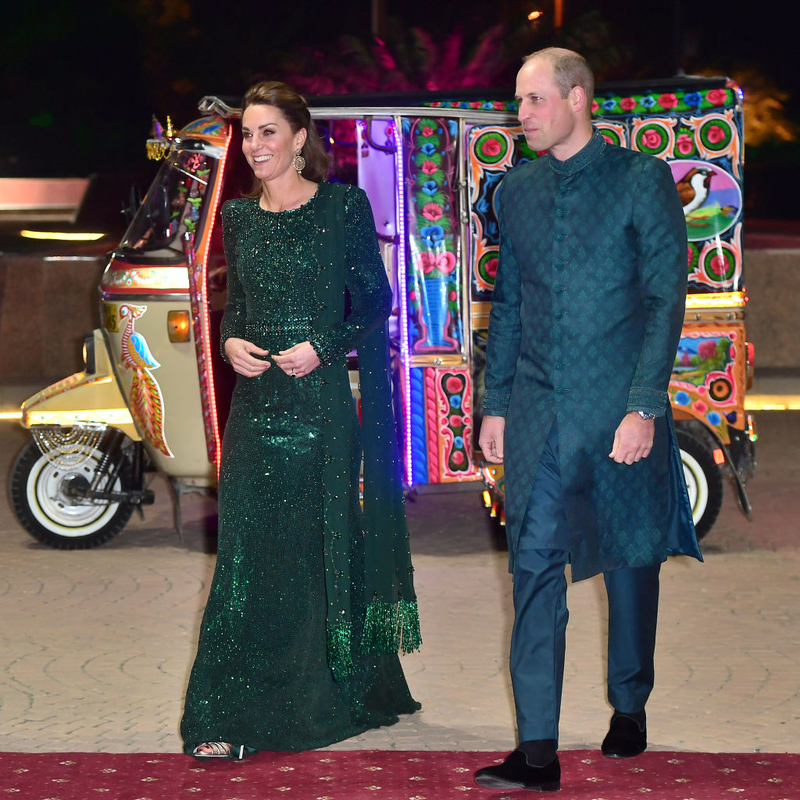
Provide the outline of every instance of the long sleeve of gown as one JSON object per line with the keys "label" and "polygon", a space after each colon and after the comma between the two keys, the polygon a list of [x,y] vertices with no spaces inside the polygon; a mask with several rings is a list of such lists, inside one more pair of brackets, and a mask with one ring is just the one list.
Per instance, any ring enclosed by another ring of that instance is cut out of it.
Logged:
{"label": "long sleeve of gown", "polygon": [[226,304],[220,330],[220,348],[223,359],[227,360],[225,349],[225,341],[230,338],[244,338],[246,329],[246,299],[244,290],[238,275],[236,253],[236,239],[231,212],[231,207],[226,204],[222,210],[223,242],[227,265],[227,295]]}
{"label": "long sleeve of gown", "polygon": [[328,366],[354,349],[367,334],[385,322],[391,311],[392,295],[379,250],[371,207],[364,191],[351,186],[345,197],[345,229],[346,283],[350,294],[351,308],[345,319],[315,334],[310,341],[323,366]]}

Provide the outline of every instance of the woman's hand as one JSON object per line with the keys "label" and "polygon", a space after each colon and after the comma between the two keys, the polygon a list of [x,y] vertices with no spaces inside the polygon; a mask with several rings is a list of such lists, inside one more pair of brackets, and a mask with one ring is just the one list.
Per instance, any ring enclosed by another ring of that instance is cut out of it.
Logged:
{"label": "woman's hand", "polygon": [[241,375],[248,377],[256,377],[266,371],[271,365],[269,361],[255,356],[269,356],[269,351],[260,348],[245,340],[236,338],[230,338],[225,341],[225,353],[234,370]]}
{"label": "woman's hand", "polygon": [[304,341],[286,350],[280,351],[279,355],[273,356],[273,361],[288,375],[292,377],[301,377],[307,375],[320,365],[320,361],[314,348],[308,341]]}

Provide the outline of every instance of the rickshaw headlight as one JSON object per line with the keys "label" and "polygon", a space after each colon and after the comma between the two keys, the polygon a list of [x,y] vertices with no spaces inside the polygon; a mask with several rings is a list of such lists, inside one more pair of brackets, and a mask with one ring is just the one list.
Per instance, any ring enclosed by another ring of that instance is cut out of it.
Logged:
{"label": "rickshaw headlight", "polygon": [[189,342],[191,333],[189,311],[169,311],[167,317],[168,338],[170,342]]}
{"label": "rickshaw headlight", "polygon": [[85,336],[83,342],[82,353],[84,364],[84,369],[87,374],[94,374],[96,371],[95,346],[94,333]]}

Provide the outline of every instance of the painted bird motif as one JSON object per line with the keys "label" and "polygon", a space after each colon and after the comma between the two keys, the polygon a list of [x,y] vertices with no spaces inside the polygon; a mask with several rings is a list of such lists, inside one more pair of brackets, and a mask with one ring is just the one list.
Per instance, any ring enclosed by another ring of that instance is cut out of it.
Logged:
{"label": "painted bird motif", "polygon": [[154,358],[144,337],[134,330],[134,322],[147,311],[147,306],[124,304],[119,307],[119,317],[126,322],[121,334],[121,353],[123,365],[133,372],[133,376],[129,396],[130,408],[140,430],[148,441],[161,452],[170,457],[173,455],[166,441],[164,433],[164,405],[160,387],[149,371],[160,367],[159,362]]}
{"label": "painted bird motif", "polygon": [[691,168],[676,185],[682,202],[685,217],[702,206],[708,198],[713,171],[706,168]]}

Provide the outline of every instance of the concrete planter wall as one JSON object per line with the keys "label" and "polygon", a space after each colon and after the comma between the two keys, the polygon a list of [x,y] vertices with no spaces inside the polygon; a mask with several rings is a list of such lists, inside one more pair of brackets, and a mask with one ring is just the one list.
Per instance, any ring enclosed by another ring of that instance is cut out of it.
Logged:
{"label": "concrete planter wall", "polygon": [[81,349],[84,335],[99,325],[100,318],[98,295],[99,281],[106,263],[105,256],[78,256],[70,260],[51,261],[41,256],[25,256],[0,254],[0,379],[4,384],[41,382],[43,386],[50,381],[64,377],[82,368]]}

